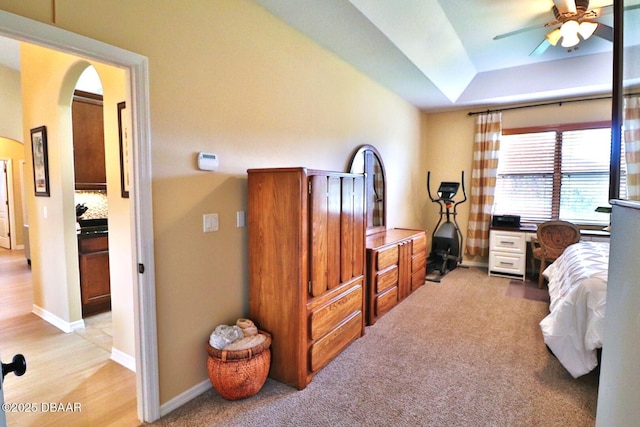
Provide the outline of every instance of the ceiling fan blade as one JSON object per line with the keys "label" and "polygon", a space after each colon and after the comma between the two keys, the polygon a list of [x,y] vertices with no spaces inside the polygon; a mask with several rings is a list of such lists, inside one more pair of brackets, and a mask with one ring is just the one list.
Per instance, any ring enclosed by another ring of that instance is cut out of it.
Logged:
{"label": "ceiling fan blade", "polygon": [[594,34],[597,36],[607,40],[611,42],[613,42],[613,28],[607,25],[600,23],[599,22]]}
{"label": "ceiling fan blade", "polygon": [[529,55],[530,56],[538,56],[544,53],[551,45],[551,43],[545,38]]}
{"label": "ceiling fan blade", "polygon": [[554,3],[561,15],[562,14],[567,14],[565,13],[575,14],[577,11],[575,0],[553,0]]}
{"label": "ceiling fan blade", "polygon": [[492,40],[498,40],[513,36],[519,34],[530,31],[552,26],[558,24],[556,20],[545,24],[541,24],[527,27],[520,28],[520,29],[505,33],[497,35]]}

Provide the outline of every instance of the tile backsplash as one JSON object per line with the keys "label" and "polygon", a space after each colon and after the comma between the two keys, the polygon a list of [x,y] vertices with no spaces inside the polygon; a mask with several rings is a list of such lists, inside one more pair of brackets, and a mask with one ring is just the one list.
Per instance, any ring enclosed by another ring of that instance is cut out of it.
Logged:
{"label": "tile backsplash", "polygon": [[106,192],[100,191],[81,191],[79,190],[75,192],[75,205],[84,203],[88,210],[80,217],[83,219],[108,218],[108,205]]}

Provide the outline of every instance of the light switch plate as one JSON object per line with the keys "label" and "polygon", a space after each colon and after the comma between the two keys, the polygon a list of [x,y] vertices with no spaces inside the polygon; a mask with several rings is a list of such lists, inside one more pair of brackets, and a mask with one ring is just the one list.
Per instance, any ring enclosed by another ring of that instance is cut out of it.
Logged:
{"label": "light switch plate", "polygon": [[209,232],[218,231],[219,227],[218,215],[217,213],[213,213],[211,214],[204,214],[203,217],[203,232]]}
{"label": "light switch plate", "polygon": [[245,225],[245,211],[237,211],[237,226],[238,228],[246,226]]}

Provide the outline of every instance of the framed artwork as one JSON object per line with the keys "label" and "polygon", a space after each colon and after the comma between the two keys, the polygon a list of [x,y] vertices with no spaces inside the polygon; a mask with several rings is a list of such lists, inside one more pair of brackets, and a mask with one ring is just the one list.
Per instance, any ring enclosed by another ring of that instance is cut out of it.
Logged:
{"label": "framed artwork", "polygon": [[118,114],[118,131],[119,135],[120,157],[121,192],[121,197],[125,198],[129,198],[130,180],[129,173],[130,151],[130,129],[127,110],[125,101],[117,104]]}
{"label": "framed artwork", "polygon": [[34,184],[35,196],[39,196],[50,197],[50,195],[48,161],[48,151],[46,126],[41,126],[30,130],[31,135],[32,153],[33,166]]}

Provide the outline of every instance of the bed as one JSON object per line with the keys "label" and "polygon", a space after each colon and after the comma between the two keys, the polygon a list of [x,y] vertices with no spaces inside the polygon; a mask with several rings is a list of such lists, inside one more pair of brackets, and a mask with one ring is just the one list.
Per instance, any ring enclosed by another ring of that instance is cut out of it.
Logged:
{"label": "bed", "polygon": [[571,375],[576,378],[592,371],[598,364],[597,350],[602,347],[604,331],[604,318],[605,314],[609,251],[609,242],[578,242],[566,248],[562,255],[542,272],[548,280],[550,302],[549,313],[540,323],[545,343]]}

